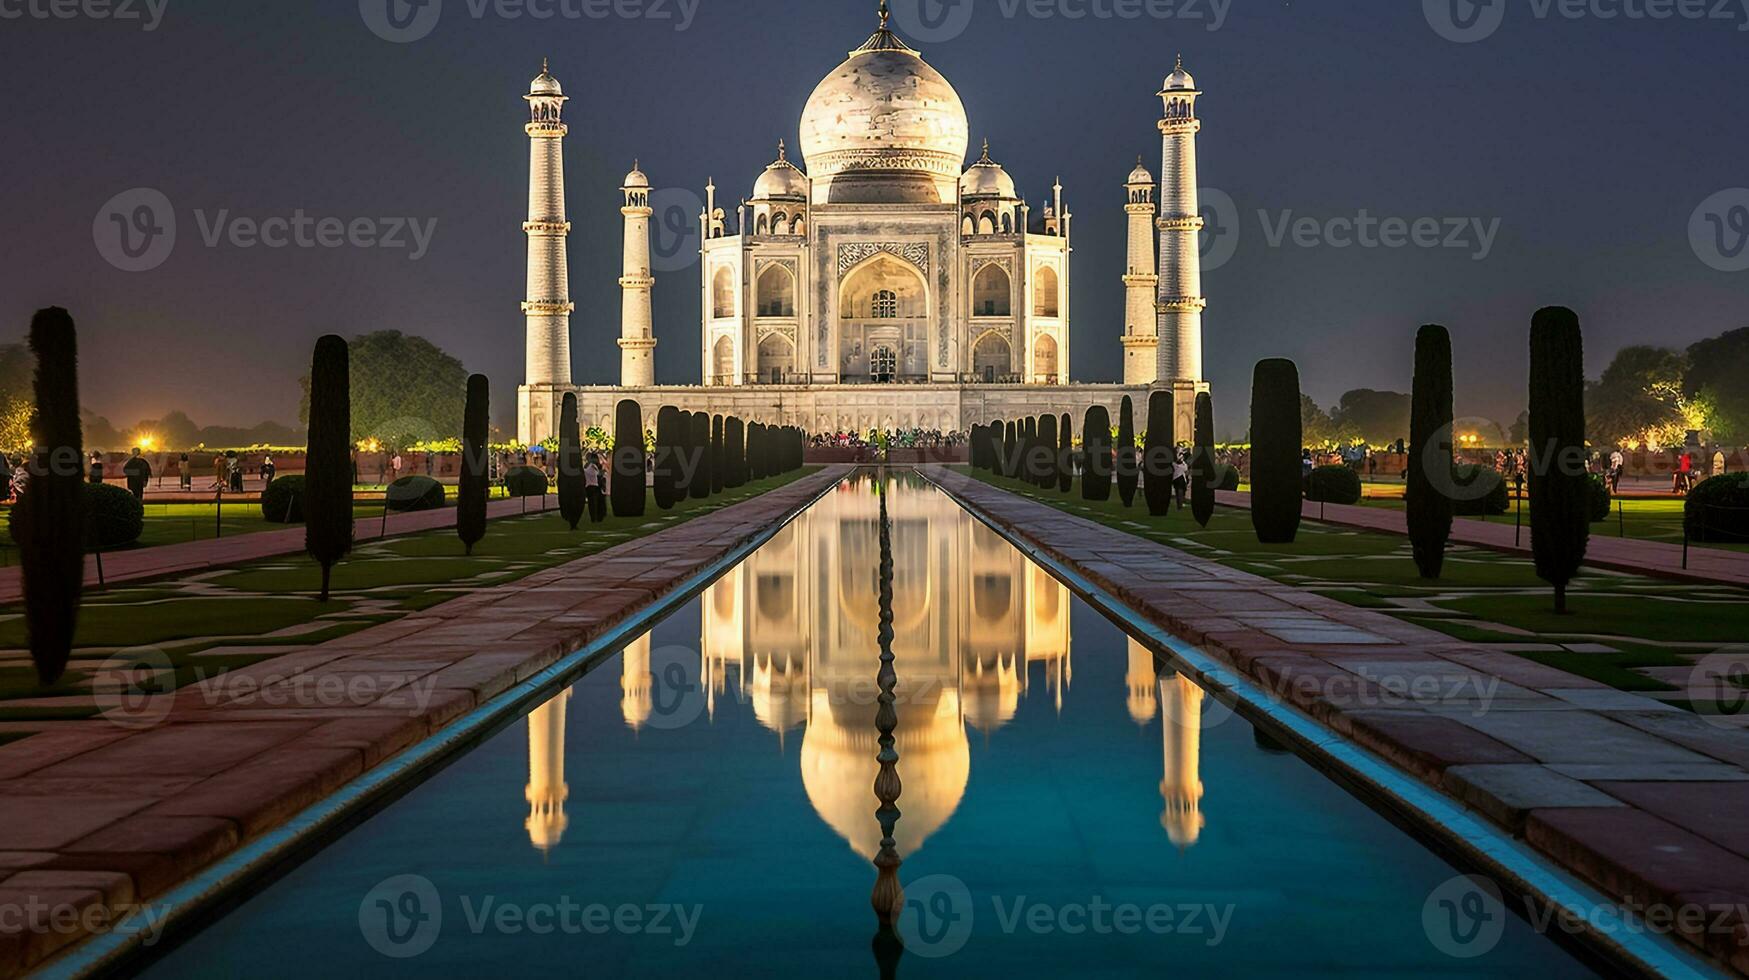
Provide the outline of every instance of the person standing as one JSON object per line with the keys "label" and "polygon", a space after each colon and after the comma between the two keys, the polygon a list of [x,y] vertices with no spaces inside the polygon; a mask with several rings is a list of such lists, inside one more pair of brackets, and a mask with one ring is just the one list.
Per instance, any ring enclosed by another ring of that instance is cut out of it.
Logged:
{"label": "person standing", "polygon": [[276,466],[270,454],[265,454],[261,468],[261,471],[264,489],[273,482],[276,474]]}
{"label": "person standing", "polygon": [[215,454],[212,461],[213,483],[208,489],[222,491],[228,483],[227,458],[222,454]]}
{"label": "person standing", "polygon": [[1609,458],[1609,471],[1608,476],[1609,488],[1612,496],[1618,494],[1620,482],[1625,466],[1625,457],[1621,450],[1618,448],[1613,450]]}
{"label": "person standing", "polygon": [[187,492],[192,490],[192,472],[190,458],[188,453],[184,452],[179,455],[179,486],[182,491]]}
{"label": "person standing", "polygon": [[244,459],[232,452],[227,454],[227,466],[230,476],[230,486],[233,492],[239,493],[243,492],[244,472]]}
{"label": "person standing", "polygon": [[127,488],[138,501],[142,501],[152,474],[151,465],[144,459],[140,448],[135,447],[123,468]]}
{"label": "person standing", "polygon": [[1179,510],[1185,509],[1189,484],[1189,471],[1186,457],[1182,450],[1174,452],[1174,460],[1172,470],[1172,485]]}
{"label": "person standing", "polygon": [[606,501],[604,486],[604,473],[598,456],[593,452],[588,455],[583,472],[586,508],[591,523],[599,523],[605,519]]}
{"label": "person standing", "polygon": [[100,484],[104,482],[104,470],[102,456],[98,451],[90,454],[90,462],[88,472],[88,482],[94,484]]}
{"label": "person standing", "polygon": [[3,490],[3,495],[0,499],[6,502],[10,502],[15,494],[13,471],[9,458],[0,453],[0,482],[0,490]]}

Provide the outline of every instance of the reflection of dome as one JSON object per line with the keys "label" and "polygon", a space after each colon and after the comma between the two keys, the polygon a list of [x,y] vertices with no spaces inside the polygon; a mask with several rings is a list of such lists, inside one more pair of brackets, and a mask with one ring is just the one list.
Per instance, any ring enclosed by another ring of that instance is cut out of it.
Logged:
{"label": "reflection of dome", "polygon": [[754,664],[751,691],[751,700],[756,719],[767,728],[781,734],[806,722],[808,689],[807,674],[803,664],[785,658],[780,666],[771,657],[757,657]]}
{"label": "reflection of dome", "polygon": [[756,181],[753,192],[753,200],[780,198],[806,199],[809,188],[806,176],[787,160],[787,148],[780,142],[778,159],[767,168]]}
{"label": "reflection of dome", "polygon": [[988,141],[984,141],[982,157],[971,166],[961,178],[961,193],[964,198],[991,197],[1006,199],[1017,199],[1016,185],[1006,170],[990,158]]}
{"label": "reflection of dome", "polygon": [[969,128],[963,103],[949,82],[886,28],[884,12],[882,27],[821,82],[809,98],[801,120],[801,147],[809,173],[817,180],[849,175],[845,193],[834,193],[830,199],[871,203],[940,202],[944,201],[932,178],[959,179],[969,142]]}
{"label": "reflection of dome", "polygon": [[[879,771],[875,704],[835,704],[826,690],[814,691],[812,716],[803,738],[801,765],[804,788],[817,813],[860,854],[871,861],[880,849],[881,831],[874,812],[880,805],[872,786]],[[957,808],[969,779],[969,747],[959,715],[958,696],[951,690],[943,691],[933,704],[908,700],[901,680],[898,724],[895,734],[903,790],[897,802],[902,814],[895,828],[896,847],[901,856],[914,854],[928,836],[945,824]]]}
{"label": "reflection of dome", "polygon": [[1021,685],[1016,657],[1010,655],[999,655],[987,665],[982,658],[971,658],[962,679],[961,695],[967,722],[988,735],[1012,719],[1017,711]]}

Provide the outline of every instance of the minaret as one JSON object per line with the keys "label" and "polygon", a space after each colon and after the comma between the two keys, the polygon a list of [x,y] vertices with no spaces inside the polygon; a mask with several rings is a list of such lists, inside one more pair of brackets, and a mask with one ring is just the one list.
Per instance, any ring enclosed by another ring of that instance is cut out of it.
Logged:
{"label": "minaret", "polygon": [[621,189],[624,195],[624,248],[622,286],[622,317],[620,347],[622,351],[621,387],[652,387],[655,383],[653,355],[657,342],[653,335],[652,294],[655,281],[651,271],[650,250],[650,224],[653,210],[650,204],[650,182],[635,162]]}
{"label": "minaret", "polygon": [[1159,680],[1163,734],[1163,777],[1160,787],[1164,805],[1160,820],[1171,841],[1181,849],[1196,844],[1205,823],[1200,807],[1204,787],[1200,777],[1200,736],[1202,728],[1202,701],[1205,693],[1193,682],[1179,673]]}
{"label": "minaret", "polygon": [[1204,224],[1200,211],[1195,139],[1201,128],[1195,104],[1201,93],[1180,59],[1159,93],[1164,103],[1164,117],[1157,125],[1163,137],[1163,171],[1159,221],[1158,345],[1156,385],[1198,384],[1203,381],[1202,314],[1207,305],[1202,293],[1199,237]]}
{"label": "minaret", "polygon": [[536,709],[528,715],[529,735],[529,781],[524,794],[531,807],[525,826],[535,847],[545,852],[558,844],[568,825],[564,807],[569,795],[565,776],[566,709],[570,693],[568,688]]}
{"label": "minaret", "polygon": [[1154,178],[1139,158],[1127,181],[1128,249],[1127,271],[1123,277],[1126,293],[1126,319],[1122,343],[1124,347],[1124,384],[1131,386],[1151,386],[1158,376],[1158,336],[1155,304],[1159,279],[1155,266],[1154,219],[1157,209]]}
{"label": "minaret", "polygon": [[[522,306],[526,319],[526,354],[525,387],[570,386],[569,315],[575,309],[568,295],[567,237],[571,227],[565,212],[563,141],[568,129],[562,121],[562,108],[567,99],[544,63],[525,98],[530,107],[530,121],[525,128],[530,141],[529,214],[523,228],[527,236],[527,297]],[[530,412],[525,405],[518,438],[526,444],[537,443],[557,430],[553,412]],[[557,401],[549,391],[546,401]]]}

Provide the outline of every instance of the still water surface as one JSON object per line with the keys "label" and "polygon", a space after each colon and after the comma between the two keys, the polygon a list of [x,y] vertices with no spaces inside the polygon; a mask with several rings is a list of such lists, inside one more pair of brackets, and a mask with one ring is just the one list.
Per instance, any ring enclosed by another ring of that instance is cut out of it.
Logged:
{"label": "still water surface", "polygon": [[1589,976],[1589,970],[1513,916],[1467,918],[1455,870],[1293,755],[1280,751],[932,487],[905,478],[888,484],[893,557],[899,816],[892,835],[907,907],[896,931],[906,950],[879,941],[870,899],[883,832],[876,818],[879,498],[869,478],[844,482],[753,555],[636,642],[159,962],[156,976],[751,976],[767,977],[956,976]]}

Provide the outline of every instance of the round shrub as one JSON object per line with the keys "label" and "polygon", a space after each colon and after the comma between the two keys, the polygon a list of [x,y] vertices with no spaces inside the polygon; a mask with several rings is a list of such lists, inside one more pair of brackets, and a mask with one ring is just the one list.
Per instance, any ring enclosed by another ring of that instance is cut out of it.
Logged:
{"label": "round shrub", "polygon": [[[122,548],[136,543],[144,531],[144,508],[132,493],[117,485],[81,483],[84,492],[86,552]],[[26,519],[30,499],[27,494],[10,512],[9,521],[15,540],[20,522]]]}
{"label": "round shrub", "polygon": [[548,491],[548,479],[541,469],[531,466],[516,466],[505,472],[504,483],[509,497],[543,497]]}
{"label": "round shrub", "polygon": [[1685,503],[1685,521],[1690,539],[1697,541],[1732,543],[1749,542],[1749,470],[1710,478],[1701,483],[1690,492]]}
{"label": "round shrub", "polygon": [[1458,516],[1486,516],[1506,514],[1510,508],[1508,489],[1501,473],[1493,468],[1472,464],[1457,464],[1452,471],[1453,491],[1449,494],[1453,499],[1453,513]]}
{"label": "round shrub", "polygon": [[1354,470],[1345,465],[1331,465],[1315,468],[1305,481],[1306,498],[1310,501],[1339,504],[1356,504],[1361,499],[1362,491],[1360,478]]}
{"label": "round shrub", "polygon": [[1603,521],[1610,516],[1612,508],[1612,498],[1604,477],[1597,475],[1593,475],[1590,482],[1588,502],[1589,512],[1589,518],[1592,523]]}
{"label": "round shrub", "polygon": [[260,498],[263,518],[270,523],[299,524],[304,523],[303,501],[306,489],[305,478],[302,474],[275,478],[264,490]]}
{"label": "round shrub", "polygon": [[439,509],[447,505],[444,487],[434,479],[420,474],[399,478],[386,489],[386,509],[395,512],[411,512]]}
{"label": "round shrub", "polygon": [[1216,490],[1235,492],[1239,489],[1241,479],[1239,470],[1232,464],[1218,463],[1214,465],[1215,479]]}

